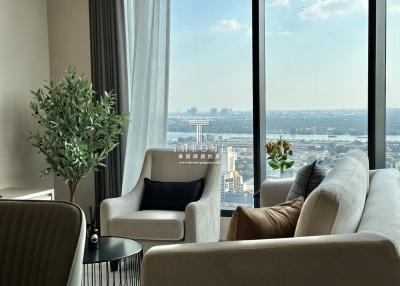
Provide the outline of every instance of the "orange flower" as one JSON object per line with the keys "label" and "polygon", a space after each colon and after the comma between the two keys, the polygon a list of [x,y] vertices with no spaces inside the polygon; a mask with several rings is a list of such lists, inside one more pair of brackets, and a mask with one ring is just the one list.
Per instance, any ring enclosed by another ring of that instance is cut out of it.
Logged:
{"label": "orange flower", "polygon": [[282,145],[284,149],[284,153],[287,153],[290,149],[290,145],[287,140],[283,140],[282,143]]}
{"label": "orange flower", "polygon": [[293,152],[290,145],[288,141],[283,139],[281,137],[276,141],[268,142],[265,146],[266,151],[269,156],[268,161],[269,166],[274,170],[280,169],[282,173],[284,169],[288,169],[293,166],[294,162],[287,157],[293,156]]}
{"label": "orange flower", "polygon": [[274,147],[273,143],[267,143],[265,146],[266,149],[268,154],[269,154],[269,155],[273,153]]}

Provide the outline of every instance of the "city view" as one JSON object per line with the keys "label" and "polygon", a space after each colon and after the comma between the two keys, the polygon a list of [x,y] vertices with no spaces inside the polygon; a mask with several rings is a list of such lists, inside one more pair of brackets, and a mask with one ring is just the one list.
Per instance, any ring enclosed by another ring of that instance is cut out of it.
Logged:
{"label": "city view", "polygon": [[[276,140],[282,134],[293,146],[295,166],[285,176],[294,176],[299,168],[314,160],[321,160],[325,170],[330,170],[340,156],[353,147],[368,152],[368,90],[368,1],[362,0],[336,1],[319,1],[313,0],[285,1],[265,0],[265,89],[268,112],[266,118],[267,134],[265,141]],[[251,1],[241,0],[198,1],[194,0],[174,0],[171,9],[171,45],[168,112],[168,145],[173,146],[184,144],[211,144],[227,147],[221,159],[221,209],[233,209],[238,205],[253,206],[254,181],[253,158],[252,65],[252,12]],[[399,18],[398,0],[389,0],[388,4],[387,79],[387,104],[386,125],[387,131],[386,166],[400,168],[400,107],[399,89],[399,49],[400,43],[397,30]],[[279,172],[271,170],[267,164],[267,178],[279,178]],[[202,139],[195,135],[202,130]]]}
{"label": "city view", "polygon": [[[221,162],[221,209],[233,209],[239,205],[253,206],[254,181],[253,176],[253,148],[252,125],[252,112],[236,111],[226,108],[217,109],[212,107],[209,111],[200,111],[194,107],[184,112],[169,113],[168,122],[168,146],[176,146],[198,144],[218,146],[223,146],[223,151],[220,158]],[[315,160],[322,160],[321,164],[328,172],[334,165],[336,160],[350,149],[359,149],[367,152],[367,110],[361,109],[307,110],[273,111],[266,112],[267,136],[266,141],[275,140],[281,136],[288,140],[293,146],[295,165],[285,176],[294,176],[297,170],[303,166]],[[386,166],[400,169],[400,123],[394,119],[400,117],[400,108],[393,108],[387,110],[387,143]],[[196,127],[191,123],[200,121],[203,125],[201,141],[197,138]],[[271,170],[267,164],[267,178],[279,178],[279,172]]]}

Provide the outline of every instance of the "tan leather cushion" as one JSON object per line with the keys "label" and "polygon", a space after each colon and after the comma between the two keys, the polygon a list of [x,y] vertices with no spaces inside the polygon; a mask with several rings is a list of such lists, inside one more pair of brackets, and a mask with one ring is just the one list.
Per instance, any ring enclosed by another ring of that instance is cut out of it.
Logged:
{"label": "tan leather cushion", "polygon": [[142,240],[172,240],[176,241],[184,239],[184,230],[185,212],[179,211],[153,210],[143,210],[124,215],[118,216],[110,222],[110,226],[111,234],[115,236],[122,236]]}
{"label": "tan leather cushion", "polygon": [[339,160],[333,170],[329,173],[325,179],[311,194],[304,203],[296,229],[295,236],[302,236],[323,235],[347,233],[353,233],[357,230],[363,211],[369,184],[368,157],[363,151],[352,150]]}
{"label": "tan leather cushion", "polygon": [[301,196],[294,200],[277,205],[277,206],[261,208],[254,208],[238,207],[235,211],[232,217],[227,237],[227,240],[239,240],[262,239],[276,238],[293,237],[296,226],[304,200]]}

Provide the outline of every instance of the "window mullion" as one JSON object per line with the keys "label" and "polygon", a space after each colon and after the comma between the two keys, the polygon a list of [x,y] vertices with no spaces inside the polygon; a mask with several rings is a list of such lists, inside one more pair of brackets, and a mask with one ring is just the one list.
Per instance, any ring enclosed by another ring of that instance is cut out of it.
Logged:
{"label": "window mullion", "polygon": [[369,58],[368,105],[368,127],[369,137],[368,150],[370,161],[370,169],[385,168],[386,130],[386,45],[386,0],[369,0]]}

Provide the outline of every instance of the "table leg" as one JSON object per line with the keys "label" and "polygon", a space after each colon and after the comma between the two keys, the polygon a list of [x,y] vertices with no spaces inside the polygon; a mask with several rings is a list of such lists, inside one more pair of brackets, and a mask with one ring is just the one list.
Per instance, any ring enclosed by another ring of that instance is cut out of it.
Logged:
{"label": "table leg", "polygon": [[101,263],[90,264],[86,264],[83,266],[82,281],[82,286],[108,285],[131,286],[140,286],[140,276],[141,260],[144,254],[140,253],[136,254],[119,260],[117,260]]}
{"label": "table leg", "polygon": [[114,261],[110,261],[110,269],[112,272],[116,272],[118,269],[119,260],[112,260]]}

